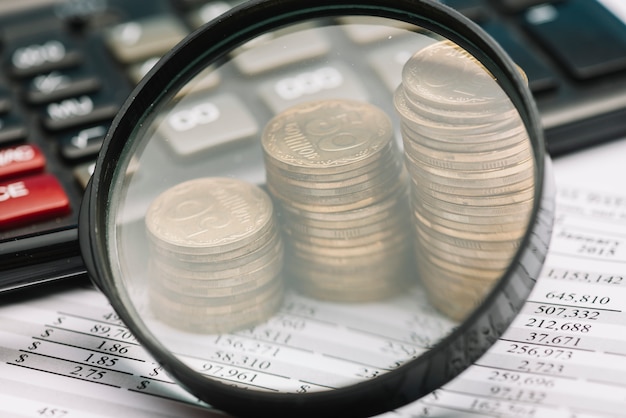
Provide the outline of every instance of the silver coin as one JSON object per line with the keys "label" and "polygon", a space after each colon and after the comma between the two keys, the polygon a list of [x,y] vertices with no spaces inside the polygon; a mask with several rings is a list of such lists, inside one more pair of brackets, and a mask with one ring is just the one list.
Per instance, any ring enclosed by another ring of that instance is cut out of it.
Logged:
{"label": "silver coin", "polygon": [[364,257],[393,248],[399,248],[397,247],[408,240],[404,234],[402,235],[392,235],[388,240],[375,242],[351,248],[342,248],[340,249],[304,243],[301,241],[289,240],[291,247],[303,252],[321,256],[338,257],[342,258],[354,256],[360,256]]}
{"label": "silver coin", "polygon": [[[446,194],[471,197],[483,197],[500,196],[510,194],[517,190],[524,190],[534,188],[534,177],[527,178],[517,183],[513,183],[505,186],[493,187],[462,187],[465,185],[456,186],[452,186],[438,183],[436,177],[431,176],[430,178],[411,178],[412,187],[420,189],[427,189]],[[435,181],[429,181],[432,177]],[[474,186],[474,182],[472,182],[471,186]]]}
{"label": "silver coin", "polygon": [[202,309],[190,309],[179,304],[174,304],[169,301],[161,294],[154,292],[150,294],[150,301],[156,318],[173,327],[195,333],[229,333],[256,325],[266,320],[277,311],[282,303],[284,293],[284,289],[279,289],[275,294],[271,295],[262,304],[252,305],[239,311],[220,314],[209,313]]}
{"label": "silver coin", "polygon": [[283,281],[277,281],[272,283],[262,292],[252,291],[248,297],[243,298],[237,297],[237,301],[233,303],[227,300],[234,297],[215,298],[197,297],[184,295],[180,295],[165,291],[160,292],[157,287],[151,287],[150,298],[155,307],[167,310],[171,313],[191,317],[199,315],[203,315],[207,317],[218,316],[240,313],[255,309],[267,303],[271,304],[278,295],[282,295],[284,291]]}
{"label": "silver coin", "polygon": [[476,137],[482,135],[493,133],[514,132],[515,129],[519,130],[524,126],[520,122],[519,118],[510,118],[500,119],[495,117],[493,121],[476,124],[461,124],[449,122],[436,121],[429,119],[414,111],[406,97],[402,84],[395,92],[393,98],[395,108],[401,117],[403,123],[414,131],[421,133],[428,133],[432,135],[442,135],[451,138],[460,139],[464,136]]}
{"label": "silver coin", "polygon": [[400,123],[400,127],[403,134],[403,145],[414,143],[425,145],[429,148],[462,153],[485,151],[495,151],[515,145],[520,142],[529,143],[528,134],[523,124],[511,121],[501,121],[496,124],[489,125],[488,129],[484,129],[474,132],[466,126],[451,125],[438,129],[430,128],[422,122],[414,122],[407,118],[402,118]]}
{"label": "silver coin", "polygon": [[310,225],[321,224],[323,228],[327,222],[336,223],[345,223],[346,227],[352,222],[361,225],[368,222],[371,217],[380,215],[382,213],[387,213],[391,216],[395,216],[395,209],[404,207],[408,196],[408,188],[404,187],[400,187],[391,192],[387,198],[364,207],[337,212],[322,212],[298,208],[286,205],[280,208],[283,214],[294,217]]}
{"label": "silver coin", "polygon": [[327,100],[315,102],[308,102],[292,107],[273,118],[267,125],[262,134],[262,143],[264,154],[268,160],[266,164],[280,167],[284,169],[305,173],[336,173],[350,171],[359,166],[367,165],[376,160],[392,139],[393,129],[389,117],[380,109],[367,103],[345,100]]}
{"label": "silver coin", "polygon": [[438,262],[434,260],[442,260],[447,263],[456,265],[458,269],[461,267],[467,269],[484,269],[488,271],[498,271],[502,273],[508,268],[511,259],[496,259],[488,258],[466,257],[457,253],[451,253],[443,251],[436,247],[430,246],[420,246],[420,252],[425,256],[430,257],[433,265],[438,265]]}
{"label": "silver coin", "polygon": [[281,275],[283,264],[271,263],[269,268],[257,271],[260,274],[248,274],[246,278],[238,276],[231,279],[215,280],[193,280],[170,277],[162,273],[155,273],[150,275],[158,282],[159,286],[167,291],[185,295],[194,295],[200,297],[220,297],[236,295],[254,291],[270,283],[282,280]]}
{"label": "silver coin", "polygon": [[342,267],[362,265],[372,266],[384,264],[398,254],[404,254],[411,248],[412,240],[402,240],[394,246],[383,245],[381,249],[369,254],[364,254],[357,251],[352,254],[348,254],[342,251],[330,251],[320,254],[319,252],[311,251],[305,248],[290,247],[287,252],[289,263],[296,262],[301,264],[308,262],[313,265]]}
{"label": "silver coin", "polygon": [[289,207],[309,212],[332,213],[343,212],[366,208],[384,200],[394,195],[407,189],[407,179],[393,180],[387,187],[379,186],[375,186],[373,190],[346,195],[345,198],[304,198],[301,194],[297,197],[304,201],[293,200],[290,196],[284,196],[280,192],[270,185],[267,186],[273,196],[280,200],[283,208]]}
{"label": "silver coin", "polygon": [[266,157],[265,169],[287,180],[292,180],[310,183],[322,183],[344,181],[348,181],[353,178],[373,172],[379,172],[385,168],[388,164],[393,164],[399,157],[399,151],[394,140],[390,142],[380,150],[377,158],[369,160],[367,164],[357,164],[347,166],[345,171],[341,171],[336,173],[330,173],[320,170],[311,170],[307,172],[301,172],[283,168],[279,165],[273,164],[271,159]]}
{"label": "silver coin", "polygon": [[430,209],[426,209],[424,205],[415,208],[415,210],[420,212],[422,216],[426,218],[430,221],[451,229],[484,231],[489,230],[501,232],[510,231],[514,231],[527,228],[530,213],[517,220],[509,221],[513,218],[504,218],[504,219],[489,217],[472,217],[472,222],[451,220],[453,214],[443,212],[433,213]]}
{"label": "silver coin", "polygon": [[370,178],[363,178],[361,182],[339,184],[335,187],[319,187],[324,183],[314,183],[307,185],[294,184],[281,178],[275,177],[268,172],[268,181],[276,190],[280,190],[281,194],[287,196],[293,196],[293,200],[299,200],[300,195],[310,199],[321,198],[334,198],[338,197],[351,196],[361,192],[371,191],[378,187],[387,187],[390,182],[397,181],[403,168],[399,161],[393,165],[389,165],[386,170],[381,170],[375,173]]}
{"label": "silver coin", "polygon": [[532,155],[526,149],[511,155],[507,155],[503,152],[500,158],[489,159],[482,157],[478,157],[471,161],[466,161],[450,160],[432,156],[421,150],[417,153],[413,147],[406,147],[406,154],[408,161],[417,164],[423,164],[427,166],[446,170],[465,171],[484,171],[505,169],[514,165],[529,162],[533,163]]}
{"label": "silver coin", "polygon": [[493,206],[469,206],[461,204],[456,204],[433,198],[425,194],[419,194],[414,190],[412,190],[411,199],[413,209],[421,202],[437,208],[444,213],[452,213],[465,216],[481,216],[502,217],[525,215],[529,213],[533,206],[534,200],[529,200],[511,205]]}
{"label": "silver coin", "polygon": [[416,222],[413,225],[416,232],[419,237],[425,237],[443,242],[462,248],[485,251],[504,252],[515,252],[519,246],[519,240],[511,239],[496,241],[462,238],[448,235],[440,232]]}
{"label": "silver coin", "polygon": [[526,229],[522,227],[512,230],[501,231],[496,228],[489,230],[475,230],[470,227],[466,229],[457,229],[448,227],[431,221],[417,213],[414,213],[417,223],[423,227],[435,232],[451,237],[475,241],[493,242],[512,241],[519,239],[523,234]]}
{"label": "silver coin", "polygon": [[440,41],[419,50],[405,63],[402,73],[402,83],[404,87],[422,100],[433,106],[448,108],[452,107],[472,110],[478,108],[497,108],[500,103],[508,98],[489,71],[476,59],[465,50],[449,41]]}
{"label": "silver coin", "polygon": [[269,269],[269,266],[275,265],[281,266],[283,258],[283,249],[281,244],[272,251],[257,258],[244,265],[234,267],[228,264],[224,264],[221,269],[213,268],[209,269],[203,268],[196,268],[190,269],[186,266],[174,265],[165,261],[157,259],[152,260],[153,264],[158,271],[158,275],[170,277],[174,280],[182,280],[227,281],[233,279],[244,280],[255,275],[263,274],[263,269]]}
{"label": "silver coin", "polygon": [[432,266],[437,269],[437,273],[445,273],[456,278],[456,280],[464,284],[469,283],[474,280],[482,282],[487,281],[492,281],[502,276],[508,265],[503,266],[492,263],[490,264],[486,263],[478,265],[474,263],[471,265],[458,263],[454,260],[439,257],[439,254],[426,250],[421,251],[415,255],[417,263],[426,261]]}
{"label": "silver coin", "polygon": [[500,177],[496,176],[491,176],[487,178],[480,178],[480,176],[475,176],[470,182],[469,180],[443,176],[428,170],[424,170],[422,166],[417,164],[407,164],[406,167],[409,173],[413,183],[427,182],[427,184],[434,183],[450,187],[462,187],[483,189],[494,188],[509,187],[530,180],[534,181],[534,169],[519,170],[513,174],[505,175]]}
{"label": "silver coin", "polygon": [[345,303],[362,303],[376,301],[392,297],[402,293],[406,287],[398,286],[391,286],[380,289],[364,289],[356,285],[351,289],[328,289],[314,284],[298,282],[297,287],[300,292],[310,297],[325,301]]}
{"label": "silver coin", "polygon": [[273,221],[267,230],[261,231],[261,235],[255,240],[243,247],[221,253],[217,253],[211,252],[207,254],[202,252],[197,248],[193,248],[189,251],[178,248],[174,249],[160,246],[153,242],[151,248],[156,256],[163,257],[174,263],[178,262],[185,263],[199,263],[207,267],[211,263],[219,263],[228,261],[239,262],[245,262],[240,258],[248,258],[248,262],[255,259],[258,255],[257,251],[261,251],[268,246],[274,245],[279,235],[278,225]]}
{"label": "silver coin", "polygon": [[165,191],[154,200],[148,209],[145,218],[147,231],[154,242],[159,246],[182,252],[197,251],[202,254],[219,253],[243,247],[256,239],[272,226],[273,208],[271,199],[260,188],[237,179],[227,178],[202,178],[184,182]]}
{"label": "silver coin", "polygon": [[403,136],[404,148],[410,152],[419,152],[413,144],[424,146],[434,150],[451,153],[458,153],[459,155],[486,152],[496,153],[500,151],[504,151],[521,143],[528,143],[528,136],[526,132],[516,133],[507,132],[496,135],[485,141],[466,142],[452,138],[448,138],[448,141],[441,140],[442,136],[428,136],[422,133],[418,133],[413,131],[402,122],[400,132]]}
{"label": "silver coin", "polygon": [[461,256],[478,260],[500,260],[509,262],[515,251],[509,248],[498,249],[490,248],[478,248],[474,245],[470,245],[466,242],[460,245],[456,243],[447,242],[441,239],[434,237],[423,231],[418,230],[416,233],[417,236],[414,245],[416,250],[426,247],[433,248],[444,253],[453,253]]}
{"label": "silver coin", "polygon": [[482,109],[482,107],[471,111],[463,110],[459,110],[454,107],[434,107],[421,100],[421,97],[415,96],[410,90],[403,88],[405,98],[407,102],[407,106],[415,113],[420,115],[426,119],[447,124],[472,125],[491,123],[495,120],[500,119],[519,117],[519,114],[509,99],[500,101],[500,106],[493,108]]}
{"label": "silver coin", "polygon": [[395,158],[387,164],[376,169],[354,177],[346,177],[342,179],[333,181],[320,181],[313,177],[307,181],[291,179],[281,174],[274,171],[268,166],[266,170],[268,183],[272,183],[275,187],[287,190],[292,190],[296,193],[310,193],[322,195],[333,195],[353,193],[367,188],[375,184],[382,182],[391,177],[397,177],[402,170],[402,162],[400,158]]}
{"label": "silver coin", "polygon": [[366,235],[352,236],[344,238],[328,238],[318,237],[311,235],[295,233],[286,228],[284,230],[289,238],[303,243],[321,247],[342,249],[343,248],[355,248],[371,244],[375,242],[383,242],[394,236],[402,233],[408,229],[404,225],[394,225],[395,227],[386,228],[378,232],[374,232]]}
{"label": "silver coin", "polygon": [[480,170],[465,171],[461,170],[453,170],[436,167],[425,164],[421,164],[412,159],[410,155],[405,155],[407,162],[407,168],[409,171],[416,168],[423,172],[427,173],[434,176],[458,180],[458,183],[481,180],[505,178],[523,173],[533,173],[534,169],[534,161],[530,158],[519,163],[503,167],[487,168]]}
{"label": "silver coin", "polygon": [[347,226],[341,223],[335,222],[327,222],[321,227],[301,222],[295,221],[291,222],[288,217],[283,224],[283,230],[290,234],[337,240],[344,240],[352,238],[356,238],[391,230],[408,227],[409,211],[404,211],[403,216],[388,216],[385,212],[368,222],[362,221],[355,226]]}
{"label": "silver coin", "polygon": [[440,147],[432,147],[417,140],[409,142],[406,146],[410,147],[411,154],[415,157],[422,155],[426,155],[431,158],[444,161],[451,162],[469,163],[480,161],[492,161],[510,157],[526,152],[532,158],[532,150],[528,141],[525,140],[526,136],[523,139],[513,143],[510,146],[502,147],[500,143],[494,141],[494,148],[476,152],[461,146],[456,150],[452,151],[444,149]]}
{"label": "silver coin", "polygon": [[464,196],[440,192],[432,188],[424,187],[416,187],[412,189],[416,197],[422,198],[426,195],[431,201],[434,199],[458,205],[474,207],[487,207],[510,206],[514,206],[518,205],[522,208],[529,210],[532,206],[535,191],[534,187],[520,190],[511,189],[508,194],[479,196]]}
{"label": "silver coin", "polygon": [[283,252],[283,246],[279,230],[275,229],[272,234],[267,236],[263,241],[255,242],[242,255],[234,257],[225,257],[217,258],[212,254],[208,256],[202,256],[196,255],[190,256],[182,255],[179,253],[169,253],[152,250],[157,256],[153,258],[157,264],[161,264],[171,268],[189,271],[206,272],[219,272],[230,269],[245,268],[251,264],[264,260],[273,258],[278,253]]}
{"label": "silver coin", "polygon": [[526,225],[529,219],[530,211],[522,210],[515,214],[509,215],[501,215],[497,216],[489,215],[484,216],[478,215],[464,215],[442,210],[437,206],[423,200],[413,199],[413,210],[419,210],[425,216],[429,217],[433,216],[439,219],[460,224],[469,225],[491,225],[495,223],[506,225]]}
{"label": "silver coin", "polygon": [[307,258],[296,256],[288,263],[286,269],[291,272],[296,271],[299,276],[307,276],[309,272],[325,274],[328,277],[334,277],[336,281],[340,277],[344,280],[354,278],[361,281],[365,277],[382,277],[386,275],[390,275],[395,276],[397,271],[404,271],[409,262],[408,253],[413,250],[413,246],[405,246],[388,253],[384,259],[382,257],[374,261],[366,260],[359,261],[357,258],[350,259],[343,259],[343,264],[336,264],[328,262],[320,261],[314,258]]}
{"label": "silver coin", "polygon": [[514,234],[518,234],[520,230],[523,231],[526,229],[526,222],[510,223],[505,223],[501,222],[497,219],[493,219],[491,224],[487,223],[463,223],[451,221],[424,210],[416,210],[414,215],[416,220],[423,223],[425,225],[441,232],[447,233],[451,235],[455,235],[457,231],[465,231],[469,233],[487,234],[491,233],[506,234],[510,233]]}
{"label": "silver coin", "polygon": [[170,289],[159,286],[154,286],[150,291],[165,294],[169,302],[173,304],[178,304],[192,308],[197,307],[207,308],[207,312],[215,312],[216,314],[234,312],[263,303],[270,295],[284,288],[284,284],[282,280],[272,280],[265,284],[250,291],[226,295],[216,295],[204,296],[172,292]]}

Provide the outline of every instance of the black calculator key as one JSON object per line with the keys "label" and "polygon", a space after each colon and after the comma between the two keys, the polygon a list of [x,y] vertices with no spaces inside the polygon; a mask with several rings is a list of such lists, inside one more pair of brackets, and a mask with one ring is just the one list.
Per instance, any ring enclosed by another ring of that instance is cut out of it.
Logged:
{"label": "black calculator key", "polygon": [[45,108],[42,121],[45,128],[50,131],[57,131],[74,128],[91,123],[98,122],[113,118],[120,106],[108,102],[100,103],[94,96],[86,95],[81,95],[48,104]]}
{"label": "black calculator key", "polygon": [[564,2],[541,5],[530,9],[524,13],[523,23],[530,33],[538,39],[569,73],[573,77],[581,80],[601,76],[616,71],[626,69],[626,24],[617,18],[595,0],[572,0]]}
{"label": "black calculator key", "polygon": [[48,103],[70,97],[97,91],[101,86],[101,82],[99,78],[82,74],[81,73],[65,71],[54,71],[49,73],[39,75],[30,80],[26,88],[25,95],[25,99],[32,104],[39,104]]}
{"label": "black calculator key", "polygon": [[15,77],[28,77],[59,69],[67,68],[75,66],[79,64],[83,61],[83,57],[79,50],[75,48],[69,40],[42,35],[36,40],[30,41],[19,45],[15,45],[10,49],[8,66],[11,74]]}
{"label": "black calculator key", "polygon": [[7,144],[25,139],[27,135],[27,129],[22,119],[18,116],[11,113],[0,115],[0,144]]}
{"label": "black calculator key", "polygon": [[60,139],[60,152],[63,158],[67,160],[83,160],[87,158],[95,158],[100,149],[107,131],[108,125],[99,125],[80,130],[66,135]]}
{"label": "black calculator key", "polygon": [[532,92],[536,93],[551,89],[557,86],[558,83],[555,75],[550,69],[545,62],[541,61],[539,57],[526,47],[521,40],[517,38],[511,30],[503,25],[494,21],[490,21],[482,25],[483,29],[493,37],[506,51],[516,64],[520,66],[528,78],[529,86]]}

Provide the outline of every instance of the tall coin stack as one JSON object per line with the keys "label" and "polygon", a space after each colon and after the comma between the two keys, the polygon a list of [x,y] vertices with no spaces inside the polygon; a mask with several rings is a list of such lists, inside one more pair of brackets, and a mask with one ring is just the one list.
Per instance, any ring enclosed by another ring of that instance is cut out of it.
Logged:
{"label": "tall coin stack", "polygon": [[283,246],[279,229],[276,223],[271,199],[263,190],[254,185],[233,178],[201,178],[181,183],[165,191],[153,201],[146,214],[145,223],[153,256],[150,263],[152,281],[149,291],[150,303],[155,316],[167,324],[190,332],[221,333],[254,325],[264,320],[276,311],[282,301],[283,289],[282,271],[283,261]]}
{"label": "tall coin stack", "polygon": [[463,319],[486,294],[508,266],[526,230],[534,193],[534,166],[530,142],[523,124],[514,106],[488,71],[465,51],[445,40],[425,48],[415,53],[403,67],[402,82],[394,94],[394,104],[400,116],[406,163],[410,176],[410,198],[416,242],[415,247],[417,271],[435,306],[453,319]]}
{"label": "tall coin stack", "polygon": [[407,267],[411,251],[411,242],[407,196],[407,176],[393,138],[393,128],[388,116],[381,110],[367,103],[345,100],[326,100],[297,105],[278,115],[267,124],[262,137],[268,189],[279,203],[282,229],[286,248],[285,272],[303,293],[325,300],[355,302],[377,300],[400,292],[407,281]]}

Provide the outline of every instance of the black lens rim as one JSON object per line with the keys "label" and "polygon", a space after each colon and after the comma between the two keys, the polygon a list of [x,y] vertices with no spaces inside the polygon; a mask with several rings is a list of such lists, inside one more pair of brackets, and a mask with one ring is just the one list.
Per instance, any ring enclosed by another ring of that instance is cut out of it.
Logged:
{"label": "black lens rim", "polygon": [[307,19],[348,15],[372,15],[410,22],[452,39],[482,61],[500,82],[518,108],[529,133],[535,155],[536,177],[535,202],[527,233],[520,248],[528,248],[533,236],[540,236],[542,242],[549,240],[549,232],[536,230],[535,225],[552,221],[538,218],[544,197],[544,163],[547,158],[541,125],[533,99],[515,65],[497,43],[474,23],[457,12],[432,0],[379,0],[347,1],[319,0],[312,6],[303,4],[302,0],[254,0],[244,3],[190,35],[164,57],[138,85],[115,118],[106,137],[81,209],[79,233],[82,254],[92,279],[105,294],[120,317],[155,360],[162,364],[167,373],[195,395],[216,407],[240,415],[267,414],[309,416],[369,416],[402,406],[428,393],[446,383],[471,364],[495,341],[513,319],[531,290],[538,271],[525,272],[520,280],[519,266],[525,251],[519,251],[507,272],[480,307],[455,331],[426,354],[377,379],[338,390],[303,395],[254,392],[234,388],[201,376],[165,350],[137,318],[126,294],[116,288],[107,253],[108,212],[114,179],[127,144],[137,128],[146,122],[145,118],[154,103],[173,94],[171,88],[184,83],[206,64],[225,56],[234,47],[266,31]]}

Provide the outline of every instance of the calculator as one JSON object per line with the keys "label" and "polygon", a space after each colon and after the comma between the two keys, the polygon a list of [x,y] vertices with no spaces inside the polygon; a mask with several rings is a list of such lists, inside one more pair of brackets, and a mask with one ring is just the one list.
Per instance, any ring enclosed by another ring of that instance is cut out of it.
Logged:
{"label": "calculator", "polygon": [[[240,3],[235,1],[167,0],[21,0],[0,0],[0,223],[0,290],[7,291],[41,283],[83,277],[85,272],[77,241],[77,223],[81,199],[109,124],[137,83],[164,54],[191,32]],[[626,131],[626,23],[598,0],[441,0],[484,28],[524,71],[538,107],[546,135],[548,151],[555,157],[625,135]],[[384,48],[377,47],[375,32],[348,30],[338,42],[348,43],[370,71],[356,72],[341,63],[313,66],[303,71],[301,61],[295,74],[293,57],[286,61],[279,56],[262,56],[236,63],[238,72],[228,75],[228,82],[252,87],[233,95],[215,97],[214,103],[222,114],[240,121],[239,128],[249,136],[258,133],[257,109],[249,107],[262,106],[265,113],[281,110],[295,93],[317,97],[315,89],[298,92],[293,85],[282,95],[276,93],[275,85],[308,77],[330,82],[317,90],[336,90],[340,96],[366,97],[369,89],[396,83],[388,66],[407,49],[401,42]],[[335,41],[306,31],[306,39],[293,38],[299,60],[315,63],[318,58],[332,56]],[[183,158],[203,151],[200,139],[170,150]],[[238,139],[219,135],[219,129],[215,132],[222,143]],[[206,83],[218,82],[208,77]]]}

